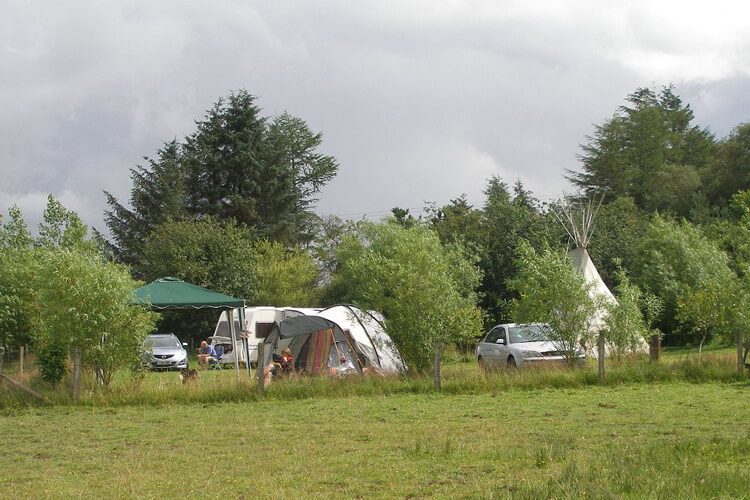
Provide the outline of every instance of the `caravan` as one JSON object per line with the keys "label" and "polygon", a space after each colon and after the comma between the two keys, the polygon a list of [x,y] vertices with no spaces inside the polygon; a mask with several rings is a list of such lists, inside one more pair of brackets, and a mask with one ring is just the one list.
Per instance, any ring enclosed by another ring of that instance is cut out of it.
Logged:
{"label": "caravan", "polygon": [[[221,364],[234,365],[235,361],[235,353],[239,353],[239,364],[246,366],[248,355],[250,363],[254,365],[257,361],[257,347],[270,333],[273,327],[278,323],[286,319],[297,316],[316,312],[316,309],[296,308],[287,307],[279,308],[267,306],[247,307],[242,311],[238,308],[233,311],[234,326],[237,333],[236,346],[232,346],[231,337],[226,310],[220,314],[214,333],[209,339],[212,346],[216,347],[221,346],[225,353],[221,360]],[[243,337],[247,339],[247,356],[243,346]]]}

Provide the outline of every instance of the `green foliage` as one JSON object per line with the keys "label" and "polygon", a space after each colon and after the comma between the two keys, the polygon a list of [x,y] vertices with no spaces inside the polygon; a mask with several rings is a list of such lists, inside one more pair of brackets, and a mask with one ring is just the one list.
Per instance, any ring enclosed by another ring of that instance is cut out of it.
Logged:
{"label": "green foliage", "polygon": [[564,251],[552,249],[548,246],[538,253],[526,241],[520,241],[518,247],[518,274],[508,281],[508,286],[520,295],[514,309],[515,320],[520,323],[539,322],[547,323],[552,327],[553,340],[559,344],[569,362],[574,363],[576,349],[589,342],[591,322],[600,305],[590,297],[589,291],[593,284],[586,283],[584,276],[575,270],[569,257]]}
{"label": "green foliage", "polygon": [[20,346],[29,342],[34,316],[34,295],[33,290],[29,285],[34,273],[31,245],[32,241],[20,212],[17,206],[12,206],[9,210],[9,221],[0,226],[0,346]]}
{"label": "green foliage", "polygon": [[682,326],[701,336],[700,346],[701,350],[705,340],[709,335],[716,334],[727,344],[732,344],[738,328],[742,330],[746,328],[747,293],[741,287],[738,281],[734,280],[726,283],[720,283],[713,281],[699,283],[694,287],[687,283],[677,297],[677,305],[676,318]]}
{"label": "green foliage", "polygon": [[84,363],[96,368],[107,385],[119,367],[132,365],[139,358],[141,341],[154,326],[156,314],[132,306],[132,292],[137,286],[128,269],[105,259],[92,240],[86,240],[88,229],[76,214],[50,196],[34,249],[29,246],[30,240],[17,208],[11,209],[11,220],[0,232],[0,290],[0,324],[4,340],[11,339],[15,344],[32,340],[39,355],[40,373],[43,379],[55,385],[66,373],[65,363],[71,347],[81,348]]}
{"label": "green foliage", "polygon": [[36,341],[47,348],[68,347],[81,348],[83,362],[99,371],[105,385],[109,384],[114,373],[123,366],[129,367],[139,357],[141,344],[146,335],[154,329],[157,314],[132,305],[132,292],[139,284],[132,279],[127,268],[104,259],[97,254],[86,250],[61,248],[41,250],[37,255],[39,270],[35,283],[37,304],[40,308],[40,329],[36,334]]}
{"label": "green foliage", "polygon": [[254,300],[256,304],[274,305],[278,306],[291,304],[297,306],[311,306],[315,304],[319,274],[316,264],[311,255],[297,246],[291,249],[287,249],[279,243],[263,240],[256,244],[256,249],[258,253],[257,267],[255,271],[257,276],[257,289]]}
{"label": "green foliage", "polygon": [[673,93],[673,86],[662,87],[658,94],[651,89],[643,88],[638,89],[627,97],[628,105],[622,106],[612,118],[597,126],[580,156],[584,172],[570,172],[569,179],[588,194],[605,192],[612,199],[619,197],[632,197],[638,207],[650,211],[656,209],[665,209],[687,216],[688,202],[701,184],[698,172],[702,171],[712,161],[715,148],[713,137],[709,130],[691,124],[694,117],[689,105],[683,105],[681,99]]}
{"label": "green foliage", "polygon": [[257,286],[256,270],[258,258],[254,245],[254,232],[243,225],[239,225],[231,221],[220,221],[211,217],[200,220],[190,221],[167,221],[156,227],[146,241],[143,251],[144,259],[148,265],[146,279],[150,281],[165,276],[174,276],[194,284],[233,296],[252,300]]}
{"label": "green foliage", "polygon": [[459,241],[472,248],[478,247],[481,240],[480,224],[482,211],[474,208],[469,204],[465,195],[451,200],[449,204],[439,207],[434,204],[428,206],[428,210],[431,227],[435,230],[444,244]]}
{"label": "green foliage", "polygon": [[88,245],[92,248],[93,243],[86,240],[88,229],[86,225],[82,222],[76,213],[67,209],[50,194],[48,200],[46,208],[43,214],[43,222],[39,224],[39,236],[36,241],[37,245],[44,248],[79,248]]}
{"label": "green foliage", "polygon": [[67,372],[67,367],[68,349],[60,342],[55,342],[53,339],[49,339],[45,342],[39,342],[37,348],[37,361],[39,365],[39,371],[41,379],[48,383],[55,385],[61,381],[65,376]]}
{"label": "green foliage", "polygon": [[618,260],[624,269],[631,269],[636,258],[636,249],[638,244],[645,235],[649,219],[647,215],[636,206],[632,198],[616,198],[601,206],[594,221],[593,236],[587,249],[592,259],[597,265],[597,269],[604,282],[613,289],[617,282],[618,270]]}
{"label": "green foliage", "polygon": [[479,282],[480,274],[461,246],[443,247],[435,233],[423,224],[416,224],[408,229],[393,221],[378,224],[363,223],[357,233],[344,238],[337,252],[342,270],[335,279],[346,284],[353,302],[363,308],[381,311],[385,316],[387,329],[408,365],[419,372],[430,367],[434,340],[437,336],[444,341],[464,344],[471,341],[482,331],[479,312],[475,305],[473,290]]}
{"label": "green foliage", "polygon": [[[508,287],[508,279],[516,276],[519,270],[516,258],[519,242],[523,240],[529,243],[533,249],[540,250],[550,242],[559,241],[563,231],[556,223],[552,224],[541,214],[536,201],[523,187],[520,181],[515,185],[512,196],[506,184],[495,176],[489,180],[486,190],[487,201],[481,214],[476,238],[480,258],[479,265],[483,272],[483,278],[479,291],[481,299],[480,303],[489,324],[496,324],[507,320],[512,314],[508,306],[517,296],[512,289]],[[474,227],[471,222],[467,227]]]}
{"label": "green foliage", "polygon": [[642,307],[648,303],[649,311],[658,306],[651,297],[646,298],[640,288],[632,284],[624,270],[620,269],[618,276],[618,284],[615,288],[616,303],[607,303],[608,314],[604,316],[605,328],[605,337],[609,352],[619,358],[625,354],[639,352],[648,340],[651,334],[651,330],[642,312]]}
{"label": "green foliage", "polygon": [[110,208],[104,217],[113,236],[116,255],[134,266],[140,277],[148,272],[147,264],[141,261],[141,249],[149,234],[167,220],[200,219],[212,217],[220,221],[232,220],[252,228],[262,237],[288,244],[309,242],[316,217],[312,210],[315,197],[322,187],[335,176],[338,166],[333,157],[320,154],[318,149],[322,143],[322,134],[312,132],[303,120],[283,113],[270,119],[263,118],[255,97],[244,91],[238,91],[218,101],[196,125],[196,130],[181,142],[171,142],[158,151],[156,160],[147,159],[149,166],[132,170],[131,209],[126,208],[111,195],[107,195]]}
{"label": "green foliage", "polygon": [[187,214],[187,191],[185,170],[180,159],[180,145],[174,140],[157,150],[157,159],[144,158],[148,163],[148,167],[138,166],[130,171],[133,184],[130,201],[132,211],[122,205],[110,193],[105,192],[110,209],[105,212],[104,219],[114,239],[113,252],[119,261],[133,266],[136,274],[141,275],[147,271],[142,268],[143,245],[149,235],[154,228],[168,220],[182,220]]}
{"label": "green foliage", "polygon": [[729,136],[718,142],[718,150],[714,160],[703,172],[704,184],[708,199],[713,205],[725,205],[730,198],[738,192],[750,189],[750,123],[743,123],[734,128]]}
{"label": "green foliage", "polygon": [[699,290],[710,286],[721,287],[733,287],[737,277],[729,267],[728,257],[696,227],[684,220],[680,224],[656,215],[649,224],[647,232],[637,249],[637,260],[632,270],[634,280],[640,287],[650,291],[663,301],[664,308],[658,323],[662,331],[673,332],[679,328],[679,321],[677,317],[678,300],[688,289]]}

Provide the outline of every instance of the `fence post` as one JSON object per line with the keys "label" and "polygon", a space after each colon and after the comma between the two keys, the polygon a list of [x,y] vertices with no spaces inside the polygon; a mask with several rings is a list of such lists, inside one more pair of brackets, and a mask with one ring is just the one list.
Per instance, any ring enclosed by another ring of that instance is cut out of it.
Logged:
{"label": "fence post", "polygon": [[440,358],[441,356],[440,349],[441,351],[440,338],[439,336],[435,338],[434,347],[434,384],[435,390],[439,392],[441,389],[440,362]]}
{"label": "fence post", "polygon": [[265,346],[264,342],[258,343],[258,357],[256,365],[256,375],[258,379],[258,390],[260,395],[264,395],[264,388],[265,368],[264,364],[265,354]]}
{"label": "fence post", "polygon": [[5,348],[1,346],[0,347],[0,386],[2,383],[2,377],[4,358],[5,352]]}
{"label": "fence post", "polygon": [[655,362],[659,362],[660,358],[661,340],[660,336],[657,334],[651,335],[650,350],[650,360]]}
{"label": "fence post", "polygon": [[80,391],[80,378],[81,356],[81,350],[78,346],[74,350],[73,378],[73,399],[74,405],[77,405],[79,401]]}
{"label": "fence post", "polygon": [[743,341],[742,343],[743,337],[742,330],[738,328],[737,333],[737,364],[738,374],[740,377],[744,374],[743,357]]}
{"label": "fence post", "polygon": [[605,379],[605,335],[603,331],[599,331],[597,346],[598,358],[598,373],[600,381]]}
{"label": "fence post", "polygon": [[19,373],[22,374],[24,373],[24,346],[20,346],[19,351]]}

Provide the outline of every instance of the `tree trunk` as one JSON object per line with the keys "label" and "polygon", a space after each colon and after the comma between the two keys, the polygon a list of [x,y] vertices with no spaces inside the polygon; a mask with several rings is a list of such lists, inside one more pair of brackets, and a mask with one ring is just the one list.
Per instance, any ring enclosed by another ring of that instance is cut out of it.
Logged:
{"label": "tree trunk", "polygon": [[22,374],[24,373],[24,347],[20,345],[19,352],[19,373]]}
{"label": "tree trunk", "polygon": [[698,361],[699,365],[701,363],[702,355],[702,347],[704,343],[706,337],[705,335],[701,337],[701,340],[699,346]]}
{"label": "tree trunk", "polygon": [[434,346],[434,382],[435,390],[439,392],[441,389],[440,364],[441,351],[440,338],[436,336]]}
{"label": "tree trunk", "polygon": [[603,331],[600,331],[598,338],[598,365],[599,379],[603,381],[605,377],[605,359],[604,361],[605,353],[605,335]]}
{"label": "tree trunk", "polygon": [[73,378],[73,401],[74,405],[77,405],[79,401],[80,391],[80,379],[81,357],[81,349],[77,346],[74,350]]}

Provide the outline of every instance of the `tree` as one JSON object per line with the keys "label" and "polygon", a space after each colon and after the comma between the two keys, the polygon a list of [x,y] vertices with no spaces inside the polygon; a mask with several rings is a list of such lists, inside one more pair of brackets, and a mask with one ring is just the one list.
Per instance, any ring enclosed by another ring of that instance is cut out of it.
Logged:
{"label": "tree", "polygon": [[86,247],[93,250],[93,244],[92,240],[86,240],[88,228],[80,219],[76,213],[67,209],[50,194],[48,198],[47,205],[43,214],[43,220],[39,225],[39,235],[35,243],[38,247],[47,248],[65,248],[69,249]]}
{"label": "tree", "polygon": [[220,221],[209,217],[199,221],[168,221],[158,225],[147,240],[143,251],[145,260],[148,264],[149,273],[147,277],[149,281],[163,276],[174,276],[194,284],[223,293],[252,300],[257,283],[256,271],[257,255],[253,245],[254,234],[248,227],[228,221]]}
{"label": "tree", "polygon": [[622,268],[629,269],[633,266],[636,256],[636,248],[645,235],[650,217],[636,206],[632,198],[618,198],[602,205],[597,214],[593,231],[595,236],[591,239],[588,251],[593,261],[597,263],[597,269],[604,282],[612,289],[618,282],[618,268],[617,261],[621,263]]}
{"label": "tree", "polygon": [[[568,178],[588,195],[605,192],[610,200],[620,197],[632,197],[638,207],[649,211],[660,208],[666,208],[684,216],[688,207],[686,203],[700,185],[697,172],[703,170],[712,160],[715,148],[714,139],[710,131],[691,124],[694,117],[689,105],[684,105],[671,86],[663,87],[658,94],[651,89],[640,88],[626,98],[629,105],[622,106],[612,118],[597,126],[592,136],[587,137],[588,143],[582,146],[583,153],[579,156],[583,169],[582,173],[569,171]],[[658,182],[660,178],[667,178],[670,182]]]}
{"label": "tree", "polygon": [[653,309],[659,305],[650,297],[644,296],[640,288],[632,283],[624,270],[620,268],[618,272],[618,284],[615,288],[616,302],[607,304],[608,313],[604,316],[605,328],[605,339],[610,352],[619,358],[628,353],[637,353],[650,336],[651,331],[641,308]]}
{"label": "tree", "polygon": [[142,341],[154,328],[157,314],[132,304],[132,292],[140,284],[133,280],[127,267],[105,260],[96,253],[83,249],[58,248],[41,250],[38,255],[39,272],[36,280],[37,304],[44,312],[40,316],[41,328],[36,333],[35,341],[47,352],[65,352],[72,347],[80,349],[84,363],[95,368],[104,384],[108,386],[116,370],[125,366],[130,367],[139,360]]}
{"label": "tree", "polygon": [[[33,261],[32,240],[22,216],[20,209],[15,205],[9,208],[9,220],[4,224],[0,225],[0,343],[3,347],[24,345],[29,342],[34,316],[34,296],[33,289],[29,285],[34,274]],[[3,219],[0,215],[0,224]]]}
{"label": "tree", "polygon": [[[167,221],[156,227],[146,241],[142,251],[146,281],[151,281],[160,277],[173,276],[199,286],[244,299],[250,303],[255,301],[258,282],[257,273],[258,255],[254,245],[255,233],[247,227],[230,221],[221,221],[208,217],[202,220]],[[216,312],[211,310],[193,311],[165,312],[159,326],[162,331],[172,331],[184,340],[198,340],[205,337],[216,322]]]}
{"label": "tree", "polygon": [[512,289],[508,287],[508,280],[519,273],[517,254],[519,242],[526,241],[535,249],[541,249],[549,242],[560,241],[563,232],[557,223],[552,224],[541,213],[536,200],[523,187],[520,181],[515,185],[512,195],[506,184],[499,177],[493,177],[489,181],[485,192],[487,199],[479,221],[478,240],[477,245],[480,258],[479,265],[483,272],[483,279],[478,291],[481,297],[480,305],[490,323],[495,324],[508,319],[512,313],[509,306],[517,296]]}
{"label": "tree", "polygon": [[547,246],[540,252],[535,251],[528,242],[522,241],[518,243],[518,273],[508,281],[508,286],[518,294],[519,298],[515,303],[514,312],[515,321],[521,323],[539,322],[548,323],[552,330],[550,334],[569,363],[575,363],[577,352],[581,346],[588,344],[590,332],[590,323],[600,305],[588,295],[591,284],[587,284],[583,275],[575,270],[568,255],[563,250],[554,250]]}
{"label": "tree", "polygon": [[[181,146],[174,140],[157,150],[157,159],[144,158],[149,167],[138,166],[130,171],[133,185],[131,192],[130,209],[122,205],[109,193],[105,192],[110,209],[105,211],[105,221],[112,235],[113,242],[111,246],[116,258],[121,262],[134,266],[141,264],[143,257],[142,253],[143,245],[151,231],[160,224],[169,220],[182,220],[187,214],[187,195],[186,176],[180,157]],[[139,266],[133,269],[139,276],[145,272]]]}
{"label": "tree", "polygon": [[693,289],[690,285],[686,285],[677,298],[676,319],[685,326],[689,325],[691,331],[695,332],[700,336],[699,351],[699,362],[702,352],[702,347],[712,328],[722,329],[726,327],[727,312],[722,301],[721,292],[715,283],[708,283],[698,289]]}
{"label": "tree", "polygon": [[679,331],[680,321],[678,317],[678,300],[688,289],[699,290],[712,283],[719,287],[732,287],[737,278],[729,266],[728,256],[723,252],[696,227],[684,220],[678,223],[655,214],[648,228],[646,235],[637,248],[637,256],[632,270],[634,281],[643,289],[649,290],[662,300],[664,308],[658,323],[660,329],[668,334]]}
{"label": "tree", "polygon": [[437,337],[446,342],[467,343],[481,333],[481,319],[475,303],[474,287],[479,283],[480,273],[461,246],[443,247],[435,233],[422,223],[406,228],[392,220],[382,223],[362,223],[358,233],[345,236],[337,252],[342,271],[335,278],[345,283],[353,302],[363,308],[381,311],[385,317],[387,330],[407,363],[414,370],[423,371],[431,365],[433,344]]}
{"label": "tree", "polygon": [[218,220],[232,220],[252,228],[262,237],[288,244],[303,243],[310,241],[315,217],[312,207],[321,188],[335,176],[338,166],[334,158],[318,152],[323,134],[312,132],[303,120],[284,113],[271,119],[263,118],[255,97],[244,91],[238,91],[218,101],[196,125],[196,130],[181,142],[172,141],[159,151],[157,160],[148,160],[149,166],[132,170],[131,209],[125,207],[107,193],[109,208],[104,219],[113,235],[115,252],[118,257],[135,265],[138,272],[143,272],[140,250],[149,234],[160,224],[168,220],[192,220],[212,217]]}
{"label": "tree", "polygon": [[709,166],[702,171],[703,181],[708,199],[711,204],[722,206],[737,192],[750,189],[750,123],[743,123],[734,128],[729,135],[718,143],[715,159]]}
{"label": "tree", "polygon": [[255,246],[258,253],[256,272],[257,278],[257,291],[255,295],[256,304],[275,305],[279,306],[289,304],[305,307],[313,306],[316,300],[319,271],[311,255],[298,247],[288,249],[279,243],[266,240],[262,240]]}

